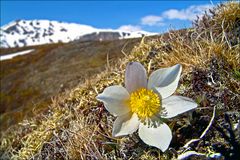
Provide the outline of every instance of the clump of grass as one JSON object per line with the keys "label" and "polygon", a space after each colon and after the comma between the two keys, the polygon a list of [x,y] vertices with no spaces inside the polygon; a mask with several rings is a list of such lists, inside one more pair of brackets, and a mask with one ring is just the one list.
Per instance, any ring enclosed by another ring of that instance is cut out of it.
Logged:
{"label": "clump of grass", "polygon": [[[239,112],[239,102],[240,98],[239,93],[240,82],[235,77],[234,71],[239,71],[239,46],[228,45],[228,39],[219,40],[217,36],[211,39],[204,34],[207,29],[210,33],[214,33],[212,27],[218,27],[218,21],[215,21],[216,17],[224,18],[222,12],[226,13],[227,11],[235,9],[235,3],[231,2],[224,4],[223,8],[217,8],[215,18],[211,17],[213,23],[209,29],[206,25],[203,31],[199,32],[199,28],[197,27],[191,30],[185,30],[170,32],[159,37],[151,38],[152,37],[143,38],[140,44],[135,47],[129,54],[125,53],[125,57],[120,59],[108,62],[105,71],[96,75],[90,80],[86,80],[85,84],[70,91],[69,95],[62,98],[62,100],[55,101],[49,111],[52,114],[44,113],[41,117],[42,122],[32,121],[33,127],[27,132],[23,132],[23,126],[17,124],[18,131],[12,133],[8,131],[2,133],[10,133],[1,137],[1,152],[10,157],[26,159],[33,157],[50,157],[56,160],[60,153],[62,159],[126,159],[130,158],[135,159],[173,159],[184,144],[191,139],[198,138],[205,128],[211,117],[211,111],[215,106],[217,109],[216,121],[223,121],[224,112],[230,111]],[[197,110],[193,114],[191,119],[185,115],[169,122],[173,132],[173,140],[171,146],[175,152],[170,152],[163,153],[156,149],[143,144],[136,134],[118,138],[113,138],[111,135],[112,125],[115,118],[106,111],[102,103],[98,102],[95,97],[109,85],[123,84],[125,68],[129,61],[139,61],[147,68],[148,74],[157,69],[163,67],[171,66],[177,63],[184,65],[183,74],[180,80],[180,85],[176,94],[190,97],[198,101],[199,105]],[[214,142],[219,141],[224,142],[223,138],[217,130],[211,129],[196,147],[192,147],[197,151],[207,153]],[[233,20],[229,19],[227,22],[231,27]],[[234,17],[238,17],[238,12],[233,11]],[[54,149],[50,144],[59,144]],[[52,149],[59,150],[53,153]],[[18,136],[19,140],[13,138]],[[48,154],[45,150],[49,150]]]}
{"label": "clump of grass", "polygon": [[240,36],[240,28],[239,30],[240,24],[240,6],[239,1],[228,1],[230,2],[220,4],[215,7],[207,12],[205,12],[204,16],[200,18],[194,22],[194,25],[198,32],[206,38],[207,37],[214,39],[221,40],[225,39],[224,41],[228,43],[229,45],[233,46],[239,44],[240,40],[239,38]]}
{"label": "clump of grass", "polygon": [[[69,116],[68,111],[66,108],[62,108],[57,105],[60,101],[59,99],[57,103],[57,101],[53,101],[52,104],[52,109],[49,109],[48,113],[44,115],[36,115],[35,119],[23,121],[23,123],[21,123],[8,129],[8,130],[1,134],[1,138],[0,153],[5,157],[7,157],[15,159],[28,159],[32,157],[41,150],[42,147],[45,142],[49,141],[53,134],[53,133],[58,131],[64,123],[64,119],[68,117]],[[9,147],[13,147],[14,148],[9,148]],[[8,154],[11,153],[10,155]]]}

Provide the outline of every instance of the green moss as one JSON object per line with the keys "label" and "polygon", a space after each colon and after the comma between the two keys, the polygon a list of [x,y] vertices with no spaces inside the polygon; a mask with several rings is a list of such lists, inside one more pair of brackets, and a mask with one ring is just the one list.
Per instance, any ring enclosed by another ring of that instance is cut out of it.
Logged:
{"label": "green moss", "polygon": [[235,69],[233,72],[234,76],[237,80],[240,80],[240,70]]}

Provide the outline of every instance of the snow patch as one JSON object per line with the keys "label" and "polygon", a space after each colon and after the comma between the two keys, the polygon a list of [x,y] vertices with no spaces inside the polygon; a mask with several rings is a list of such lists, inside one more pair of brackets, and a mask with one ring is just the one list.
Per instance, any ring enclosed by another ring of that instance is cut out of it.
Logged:
{"label": "snow patch", "polygon": [[34,51],[34,49],[30,49],[30,50],[21,51],[19,52],[13,53],[6,55],[0,56],[0,61],[11,59],[15,57],[20,55],[24,55],[30,53]]}

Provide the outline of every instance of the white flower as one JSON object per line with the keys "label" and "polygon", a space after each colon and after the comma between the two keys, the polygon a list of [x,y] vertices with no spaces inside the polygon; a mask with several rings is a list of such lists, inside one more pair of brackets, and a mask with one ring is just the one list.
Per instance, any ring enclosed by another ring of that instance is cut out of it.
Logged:
{"label": "white flower", "polygon": [[113,125],[113,129],[112,133],[114,137],[126,135],[133,133],[138,129],[140,138],[147,144],[151,146],[154,146],[160,149],[164,152],[168,147],[172,138],[172,133],[169,127],[162,120],[165,118],[171,118],[177,116],[177,115],[193,109],[197,107],[197,105],[193,100],[186,97],[178,96],[171,96],[175,91],[178,85],[182,68],[180,64],[167,68],[158,69],[152,73],[148,80],[145,68],[139,62],[132,62],[127,65],[125,76],[125,88],[118,85],[107,87],[102,93],[97,96],[98,100],[103,102],[106,109],[112,114],[117,117]]}

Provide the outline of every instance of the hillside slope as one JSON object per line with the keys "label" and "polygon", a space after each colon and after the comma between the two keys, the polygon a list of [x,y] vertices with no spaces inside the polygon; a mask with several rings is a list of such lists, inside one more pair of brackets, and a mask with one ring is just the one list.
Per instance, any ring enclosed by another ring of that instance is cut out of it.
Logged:
{"label": "hillside slope", "polygon": [[[55,44],[33,47],[27,49],[35,49],[34,51],[26,55],[16,57],[12,59],[0,62],[1,64],[1,88],[0,101],[1,107],[0,111],[1,117],[1,128],[8,124],[13,124],[20,120],[29,113],[34,107],[36,112],[44,108],[49,104],[51,97],[82,83],[90,76],[98,73],[105,68],[104,65],[107,61],[107,57],[109,61],[118,57],[124,56],[121,51],[124,46],[126,51],[130,51],[141,39],[132,39],[130,40],[103,41],[101,42],[83,42],[77,41],[66,44]],[[15,49],[8,49],[12,51]],[[8,51],[7,49],[2,51]]]}
{"label": "hillside slope", "polygon": [[[52,103],[49,107],[48,111],[41,114],[36,114],[35,117],[27,119],[18,124],[11,127],[7,130],[2,132],[0,149],[1,159],[115,159],[175,159],[188,154],[190,159],[225,159],[230,160],[239,158],[240,141],[240,95],[240,60],[239,53],[240,49],[239,30],[240,10],[238,2],[227,2],[227,3],[216,7],[194,23],[194,28],[188,30],[184,32],[169,32],[167,37],[162,36],[155,38],[145,38],[124,56],[108,64],[105,70],[98,74],[91,76],[85,85],[73,88],[69,91],[52,99]],[[178,88],[175,94],[192,98],[198,103],[197,109],[190,113],[170,119],[166,122],[170,127],[173,133],[173,138],[169,150],[164,153],[157,149],[147,145],[142,142],[137,133],[116,138],[112,137],[112,127],[115,117],[110,115],[104,107],[102,103],[96,100],[96,96],[100,93],[107,87],[113,85],[124,85],[124,76],[126,65],[132,61],[137,61],[143,64],[147,71],[148,75],[157,69],[164,67],[168,67],[178,63],[183,65],[183,72],[181,76]],[[195,140],[188,145],[190,140]]]}

